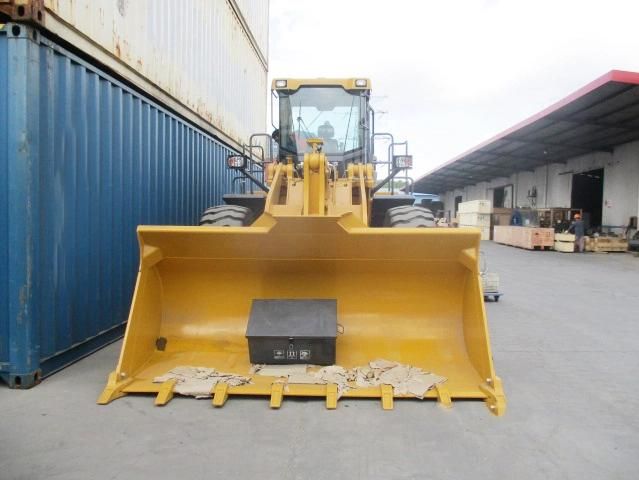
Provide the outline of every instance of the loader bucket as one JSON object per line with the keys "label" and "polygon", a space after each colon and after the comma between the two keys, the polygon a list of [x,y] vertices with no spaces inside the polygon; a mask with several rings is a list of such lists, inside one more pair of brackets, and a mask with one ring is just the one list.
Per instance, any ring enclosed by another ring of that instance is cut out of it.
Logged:
{"label": "loader bucket", "polygon": [[[501,384],[493,369],[478,266],[480,234],[476,229],[399,229],[362,227],[351,214],[340,217],[272,217],[265,213],[254,227],[138,227],[141,256],[141,264],[121,356],[98,403],[106,403],[128,393],[157,393],[156,405],[171,399],[171,386],[151,382],[176,366],[203,366],[247,376],[250,366],[245,332],[253,299],[336,299],[338,323],[344,328],[336,343],[336,364],[348,368],[367,364],[371,360],[382,358],[409,364],[445,377],[449,380],[426,394],[448,407],[452,399],[484,399],[493,413],[502,415],[505,405]],[[221,405],[231,395],[255,395],[272,396],[325,396],[328,406],[332,402],[330,385],[290,385],[285,389],[274,387],[274,378],[254,375],[250,384],[224,388],[213,404]],[[373,387],[347,390],[344,396],[381,398],[384,405],[389,405],[388,389]]]}

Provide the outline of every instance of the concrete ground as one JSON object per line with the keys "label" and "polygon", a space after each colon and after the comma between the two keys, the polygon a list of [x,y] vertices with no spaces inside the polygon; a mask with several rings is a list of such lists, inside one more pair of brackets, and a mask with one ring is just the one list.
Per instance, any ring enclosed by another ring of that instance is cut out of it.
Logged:
{"label": "concrete ground", "polygon": [[223,409],[213,409],[208,401],[177,398],[164,408],[154,407],[151,396],[128,396],[102,408],[94,403],[110,370],[114,367],[121,343],[114,344],[49,378],[32,391],[12,391],[0,385],[0,479],[46,479],[231,478],[299,479],[316,478],[349,479],[497,479],[637,479],[639,466],[639,259],[629,254],[568,254],[528,251],[483,242],[490,269],[501,275],[504,295],[499,303],[487,303],[496,369],[505,385],[509,409],[503,418],[493,417],[481,402],[455,402],[452,410],[442,410],[435,402],[398,401],[393,411],[382,411],[377,400],[341,400],[336,411],[326,411],[321,400],[285,400],[280,411],[269,411],[267,400],[231,398]]}

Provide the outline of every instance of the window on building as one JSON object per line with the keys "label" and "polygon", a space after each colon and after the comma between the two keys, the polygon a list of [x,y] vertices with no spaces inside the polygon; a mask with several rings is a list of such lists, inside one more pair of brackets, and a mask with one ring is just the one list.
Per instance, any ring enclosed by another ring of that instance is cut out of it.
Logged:
{"label": "window on building", "polygon": [[506,186],[498,187],[493,189],[493,206],[496,208],[513,208],[514,205],[513,200],[513,185],[511,184]]}
{"label": "window on building", "polygon": [[454,212],[455,216],[457,216],[458,208],[459,205],[462,201],[462,196],[456,196],[455,199],[455,203]]}

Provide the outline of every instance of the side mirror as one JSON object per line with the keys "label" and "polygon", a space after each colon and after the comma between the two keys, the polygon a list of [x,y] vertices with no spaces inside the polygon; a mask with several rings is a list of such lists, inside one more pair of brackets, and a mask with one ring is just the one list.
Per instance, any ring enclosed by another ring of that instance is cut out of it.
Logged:
{"label": "side mirror", "polygon": [[413,159],[412,155],[394,155],[393,158],[393,165],[395,169],[412,169],[413,163]]}
{"label": "side mirror", "polygon": [[247,163],[247,159],[245,156],[241,155],[232,154],[227,157],[227,165],[230,169],[241,170],[246,168]]}

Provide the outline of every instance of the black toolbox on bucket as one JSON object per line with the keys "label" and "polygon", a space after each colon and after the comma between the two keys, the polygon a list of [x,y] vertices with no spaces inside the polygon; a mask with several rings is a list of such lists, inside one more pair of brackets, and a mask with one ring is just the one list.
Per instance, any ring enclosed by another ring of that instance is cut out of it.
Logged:
{"label": "black toolbox on bucket", "polygon": [[333,299],[255,299],[252,303],[246,335],[248,341],[250,360],[252,364],[302,364],[331,365],[335,363],[336,355],[337,315],[337,301]]}

